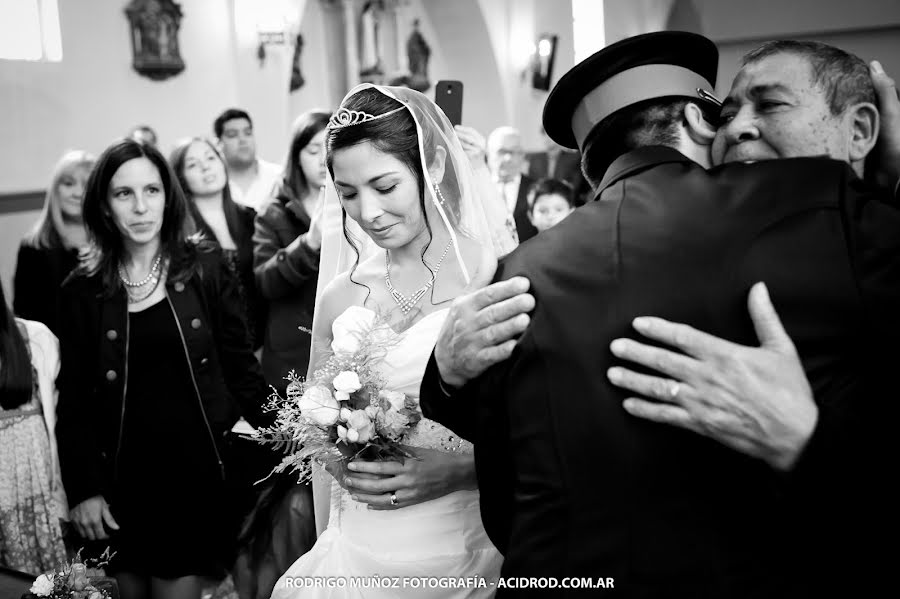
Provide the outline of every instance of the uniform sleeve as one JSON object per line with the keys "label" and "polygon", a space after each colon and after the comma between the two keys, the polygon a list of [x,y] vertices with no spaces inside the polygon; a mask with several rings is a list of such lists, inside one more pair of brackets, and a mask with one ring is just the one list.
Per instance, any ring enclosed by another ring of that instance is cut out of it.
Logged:
{"label": "uniform sleeve", "polygon": [[473,412],[473,394],[465,392],[465,388],[450,390],[442,385],[440,375],[433,351],[425,371],[420,390],[420,406],[425,417],[438,422],[464,439],[471,441],[474,437],[475,423],[472,417]]}
{"label": "uniform sleeve", "polygon": [[[441,424],[466,440],[474,441],[475,435],[475,422],[474,415],[478,400],[477,396],[480,385],[475,385],[473,381],[459,389],[449,389],[443,384],[433,351],[427,364],[420,388],[420,406],[424,416]],[[504,268],[502,260],[495,274],[493,282],[504,280],[503,274]]]}

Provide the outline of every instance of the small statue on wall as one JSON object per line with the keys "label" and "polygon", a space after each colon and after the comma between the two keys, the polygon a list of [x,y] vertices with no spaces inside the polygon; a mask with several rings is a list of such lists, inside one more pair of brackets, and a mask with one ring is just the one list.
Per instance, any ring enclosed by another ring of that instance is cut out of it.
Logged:
{"label": "small statue on wall", "polygon": [[413,30],[406,43],[410,74],[408,86],[418,91],[423,92],[430,88],[430,83],[428,79],[428,63],[431,52],[430,47],[419,30],[419,22],[417,18],[413,23]]}
{"label": "small statue on wall", "polygon": [[360,66],[360,80],[363,82],[382,83],[381,77],[384,73],[380,51],[381,40],[380,21],[383,17],[383,5],[381,0],[371,0],[365,4],[359,18],[359,44]]}
{"label": "small statue on wall", "polygon": [[292,70],[289,91],[292,92],[299,90],[304,85],[305,81],[300,68],[301,54],[304,42],[302,35],[298,33],[296,37],[292,65]]}
{"label": "small statue on wall", "polygon": [[172,0],[132,0],[125,10],[130,23],[133,52],[133,68],[140,74],[155,80],[163,80],[181,72],[186,67],[180,55],[177,33],[178,35],[182,13],[180,6]]}

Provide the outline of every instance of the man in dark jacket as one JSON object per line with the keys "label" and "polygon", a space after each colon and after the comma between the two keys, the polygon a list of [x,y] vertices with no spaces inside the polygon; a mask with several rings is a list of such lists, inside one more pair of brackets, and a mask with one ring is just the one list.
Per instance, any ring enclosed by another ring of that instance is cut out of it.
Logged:
{"label": "man in dark jacket", "polygon": [[[628,335],[632,317],[655,313],[745,344],[756,341],[743,299],[752,284],[765,279],[806,365],[814,396],[823,414],[846,408],[846,399],[879,391],[877,374],[883,371],[885,341],[897,337],[895,269],[900,250],[900,217],[888,194],[864,185],[843,162],[805,158],[704,170],[714,130],[704,121],[704,92],[715,78],[716,52],[712,43],[698,36],[670,32],[632,38],[603,50],[565,76],[549,99],[544,124],[557,141],[582,148],[587,173],[606,173],[594,180],[599,198],[547,234],[510,255],[498,269],[497,279],[526,275],[537,303],[530,325],[510,357],[447,399],[440,394],[434,361],[422,385],[424,413],[475,441],[484,526],[506,557],[504,576],[614,576],[617,590],[631,596],[800,596],[811,591],[804,558],[810,554],[809,523],[792,485],[765,461],[753,459],[692,433],[633,419],[620,406],[625,396],[606,380],[606,369],[614,364],[607,345],[615,337]],[[872,129],[860,143],[866,154],[875,142]],[[881,320],[873,327],[863,304]]]}

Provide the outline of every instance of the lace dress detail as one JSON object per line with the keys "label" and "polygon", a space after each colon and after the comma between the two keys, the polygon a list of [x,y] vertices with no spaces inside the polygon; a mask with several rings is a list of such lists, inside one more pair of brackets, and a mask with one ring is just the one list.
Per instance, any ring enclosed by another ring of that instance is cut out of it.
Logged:
{"label": "lace dress detail", "polygon": [[470,454],[474,452],[473,444],[461,438],[435,421],[423,418],[409,436],[407,444],[411,446],[455,453]]}
{"label": "lace dress detail", "polygon": [[0,409],[0,565],[37,575],[61,565],[66,558],[59,518],[60,506],[53,490],[54,478],[48,430],[43,416],[39,385],[39,376],[32,354],[26,327],[18,323],[26,341],[32,366],[33,384],[31,400],[16,409],[8,410]]}

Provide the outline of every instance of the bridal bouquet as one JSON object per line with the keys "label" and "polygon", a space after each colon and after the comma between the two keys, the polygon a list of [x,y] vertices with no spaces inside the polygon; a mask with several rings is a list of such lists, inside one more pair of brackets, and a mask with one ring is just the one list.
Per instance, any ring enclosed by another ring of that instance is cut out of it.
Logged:
{"label": "bridal bouquet", "polygon": [[89,577],[89,568],[100,568],[107,565],[113,555],[108,548],[98,560],[88,560],[82,562],[79,551],[71,562],[66,563],[54,571],[40,575],[34,582],[27,597],[44,597],[52,599],[109,599],[110,595],[109,591],[98,586],[108,586]]}
{"label": "bridal bouquet", "polygon": [[308,481],[312,472],[312,461],[325,462],[358,458],[373,460],[405,459],[413,456],[402,448],[402,442],[422,417],[416,400],[401,393],[387,389],[378,368],[392,342],[389,327],[384,319],[375,317],[358,331],[340,335],[332,345],[332,350],[321,367],[317,369],[309,380],[302,380],[293,370],[286,378],[289,382],[284,399],[275,391],[269,396],[268,411],[277,410],[275,425],[255,431],[254,438],[286,453],[285,458],[272,472],[297,472],[302,482]]}

